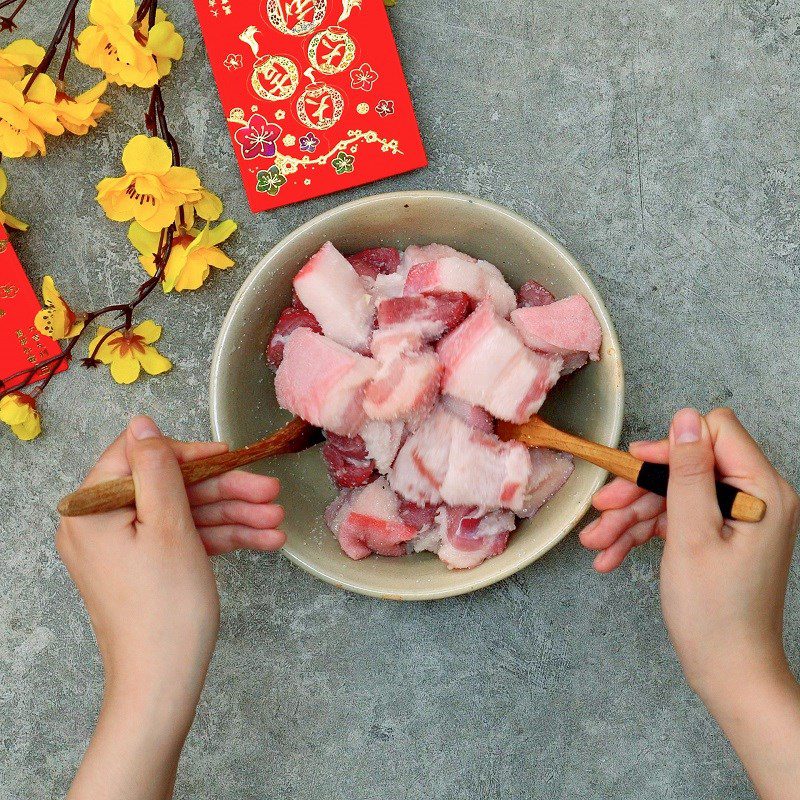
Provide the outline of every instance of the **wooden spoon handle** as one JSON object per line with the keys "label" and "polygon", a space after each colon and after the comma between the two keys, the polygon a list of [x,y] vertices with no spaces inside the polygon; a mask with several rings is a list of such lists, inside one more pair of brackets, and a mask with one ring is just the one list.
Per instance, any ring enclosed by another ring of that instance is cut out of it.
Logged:
{"label": "wooden spoon handle", "polygon": [[[497,429],[502,439],[517,439],[530,446],[539,446],[564,451],[589,462],[661,496],[666,497],[670,470],[667,465],[653,464],[639,460],[627,452],[608,447],[559,430],[539,419],[529,424],[528,429],[525,425],[513,426],[503,422]],[[766,505],[763,500],[718,481],[716,485],[717,499],[724,518],[748,522],[760,522],[766,513]]]}
{"label": "wooden spoon handle", "polygon": [[[186,486],[190,486],[270,456],[298,452],[317,442],[319,431],[301,420],[294,419],[271,436],[247,447],[181,464],[180,468]],[[135,490],[133,478],[128,476],[82,488],[64,497],[58,505],[58,512],[63,516],[71,517],[111,511],[135,504]]]}

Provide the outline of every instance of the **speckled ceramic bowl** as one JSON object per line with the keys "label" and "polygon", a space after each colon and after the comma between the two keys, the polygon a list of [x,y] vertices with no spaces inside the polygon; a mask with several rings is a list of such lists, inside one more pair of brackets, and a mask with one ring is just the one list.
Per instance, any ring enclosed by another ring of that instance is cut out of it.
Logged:
{"label": "speckled ceramic bowl", "polygon": [[[547,399],[541,415],[564,429],[614,447],[619,441],[623,410],[624,380],[618,341],[608,313],[594,286],[573,258],[539,227],[496,205],[470,197],[443,192],[413,191],[378,195],[350,202],[319,215],[280,241],[250,273],[235,298],[223,323],[213,356],[210,383],[211,424],[215,438],[238,447],[262,438],[290,419],[276,404],[273,375],[266,367],[263,352],[280,311],[290,302],[292,278],[305,261],[328,239],[346,254],[377,245],[403,248],[412,243],[440,242],[497,265],[514,288],[531,278],[541,282],[559,298],[578,292],[588,298],[604,329],[602,359],[560,383]],[[283,528],[289,538],[282,552],[292,561],[315,576],[345,589],[385,599],[430,600],[470,592],[505,578],[533,562],[564,538],[588,510],[591,497],[607,477],[605,472],[580,460],[566,486],[532,519],[522,522],[505,552],[468,571],[451,571],[432,554],[426,553],[395,559],[373,556],[359,562],[347,558],[323,523],[323,510],[336,495],[317,448],[295,456],[284,456],[259,463],[257,469],[277,476],[283,484],[281,499],[287,513]]]}

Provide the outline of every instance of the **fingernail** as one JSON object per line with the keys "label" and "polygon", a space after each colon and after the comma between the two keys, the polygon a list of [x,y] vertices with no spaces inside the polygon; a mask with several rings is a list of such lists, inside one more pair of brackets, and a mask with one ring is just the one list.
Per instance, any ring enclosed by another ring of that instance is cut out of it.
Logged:
{"label": "fingernail", "polygon": [[695,409],[688,408],[682,410],[675,415],[672,426],[673,432],[673,436],[675,443],[680,444],[694,443],[700,440],[701,436],[701,418],[699,414]]}
{"label": "fingernail", "polygon": [[142,440],[157,437],[162,435],[160,430],[150,418],[145,416],[133,418],[129,426],[131,433],[135,439]]}

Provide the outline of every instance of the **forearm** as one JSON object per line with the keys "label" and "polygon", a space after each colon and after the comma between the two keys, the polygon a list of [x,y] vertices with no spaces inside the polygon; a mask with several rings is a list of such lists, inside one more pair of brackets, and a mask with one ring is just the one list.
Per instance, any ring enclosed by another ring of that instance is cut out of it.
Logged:
{"label": "forearm", "polygon": [[728,686],[726,681],[721,681],[718,690],[703,698],[707,706],[736,750],[762,800],[800,800],[800,687],[785,663],[767,673],[744,675]]}
{"label": "forearm", "polygon": [[116,694],[105,698],[94,734],[68,794],[68,800],[169,800],[172,795],[180,754],[191,723],[191,715],[184,711],[177,713],[156,698],[139,699],[126,695]]}

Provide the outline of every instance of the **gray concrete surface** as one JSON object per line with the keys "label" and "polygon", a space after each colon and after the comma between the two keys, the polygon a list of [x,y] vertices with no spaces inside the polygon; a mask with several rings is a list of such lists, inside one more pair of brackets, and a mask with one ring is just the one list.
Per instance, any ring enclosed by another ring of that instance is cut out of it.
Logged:
{"label": "gray concrete surface", "polygon": [[[428,170],[257,217],[248,212],[194,13],[186,4],[166,3],[186,39],[186,56],[165,88],[169,112],[187,162],[196,165],[242,227],[230,248],[239,265],[191,297],[154,297],[147,314],[166,323],[163,348],[177,364],[170,376],[119,388],[105,375],[70,374],[56,381],[43,404],[48,434],[29,446],[0,436],[0,798],[52,798],[64,793],[92,729],[101,689],[100,667],[87,617],[53,548],[54,506],[135,411],[150,411],[175,437],[204,437],[208,431],[207,374],[215,333],[234,292],[261,255],[284,234],[320,211],[360,194],[410,187],[448,188],[493,199],[547,227],[586,266],[606,297],[622,341],[628,381],[626,440],[659,434],[676,407],[733,404],[789,480],[799,483],[798,438],[800,319],[798,44],[800,5],[796,0],[622,0],[612,3],[595,0],[403,0],[390,12],[431,160]],[[315,581],[280,558],[240,554],[217,562],[224,617],[219,647],[181,766],[176,797],[242,800],[382,800],[544,798],[743,799],[755,796],[733,752],[683,680],[660,619],[657,585],[660,544],[646,546],[610,577],[596,576],[574,536],[522,574],[472,596],[432,604],[394,605],[352,596]],[[7,204],[35,225],[17,245],[35,283],[50,270],[68,295],[95,307],[140,281],[121,226],[106,221],[93,199],[96,180],[114,172],[122,145],[139,127],[146,93],[114,89],[114,116],[92,137],[55,142],[47,159],[7,165],[13,188]],[[21,17],[24,30],[49,39],[59,2],[38,0]],[[788,601],[787,640],[794,667],[800,666],[798,570],[795,562]]]}

